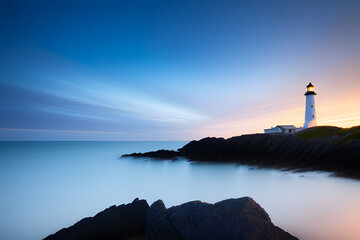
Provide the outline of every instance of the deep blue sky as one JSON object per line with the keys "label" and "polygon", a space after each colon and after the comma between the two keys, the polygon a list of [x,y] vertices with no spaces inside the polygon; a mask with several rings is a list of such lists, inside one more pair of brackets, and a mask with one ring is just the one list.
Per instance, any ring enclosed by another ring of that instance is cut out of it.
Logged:
{"label": "deep blue sky", "polygon": [[[353,94],[359,93],[360,15],[360,1],[149,1],[6,1],[0,6],[0,140],[184,140],[211,135],[229,136],[249,132],[256,132],[275,124],[303,124],[303,88],[311,81],[324,92],[322,101],[330,101],[339,85],[346,83]],[[330,109],[322,105],[324,123],[344,119],[360,120],[360,114],[350,110],[339,112],[344,106]],[[334,111],[340,117],[333,120]],[[348,110],[353,105],[346,105]]]}

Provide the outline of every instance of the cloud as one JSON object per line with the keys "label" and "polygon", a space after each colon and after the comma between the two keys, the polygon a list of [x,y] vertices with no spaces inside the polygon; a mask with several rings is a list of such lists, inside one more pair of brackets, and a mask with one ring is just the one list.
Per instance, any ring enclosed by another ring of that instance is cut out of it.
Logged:
{"label": "cloud", "polygon": [[[11,94],[12,102],[23,102],[19,105],[15,104],[8,106],[18,110],[29,108],[44,112],[61,115],[111,121],[120,121],[126,119],[130,121],[136,120],[162,122],[177,124],[187,124],[201,121],[207,118],[206,116],[188,106],[168,101],[160,96],[156,96],[150,92],[144,92],[139,88],[135,89],[125,85],[130,81],[127,79],[119,79],[113,80],[103,76],[78,64],[51,53],[43,52],[35,54],[26,53],[15,53],[6,64],[9,70],[2,73],[6,76],[2,82],[12,89],[7,95]],[[15,71],[15,67],[22,69],[23,76]],[[3,95],[2,100],[7,101]]]}
{"label": "cloud", "polygon": [[46,132],[65,133],[82,133],[101,134],[128,134],[124,132],[117,132],[99,131],[94,131],[76,130],[72,130],[54,129],[30,129],[12,128],[0,128],[0,131],[17,131],[36,132]]}

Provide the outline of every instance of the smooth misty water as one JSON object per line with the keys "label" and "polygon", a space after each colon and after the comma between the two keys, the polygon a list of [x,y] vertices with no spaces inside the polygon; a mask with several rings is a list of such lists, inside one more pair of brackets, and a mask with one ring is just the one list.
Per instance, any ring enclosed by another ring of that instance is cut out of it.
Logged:
{"label": "smooth misty water", "polygon": [[118,157],[125,153],[140,152],[161,149],[176,149],[183,146],[186,142],[0,142],[0,239],[11,239],[31,240],[40,239],[87,216],[91,216],[111,205],[131,202],[136,197],[148,199],[149,204],[158,199],[163,199],[168,207],[192,200],[201,200],[213,203],[223,199],[250,196],[266,209],[274,223],[302,239],[350,240],[360,239],[360,181],[330,177],[325,173],[289,173],[272,170],[258,170],[244,166],[227,164],[190,163],[184,160],[174,161],[159,161]]}

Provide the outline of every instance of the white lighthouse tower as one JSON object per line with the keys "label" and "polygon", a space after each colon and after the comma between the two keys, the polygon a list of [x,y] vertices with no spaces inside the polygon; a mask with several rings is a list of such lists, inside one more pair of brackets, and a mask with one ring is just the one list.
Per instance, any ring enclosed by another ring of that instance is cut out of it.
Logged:
{"label": "white lighthouse tower", "polygon": [[305,119],[304,129],[312,127],[317,126],[317,121],[315,107],[315,94],[316,96],[314,85],[311,84],[311,82],[306,86],[307,88],[307,92],[305,93],[306,99]]}

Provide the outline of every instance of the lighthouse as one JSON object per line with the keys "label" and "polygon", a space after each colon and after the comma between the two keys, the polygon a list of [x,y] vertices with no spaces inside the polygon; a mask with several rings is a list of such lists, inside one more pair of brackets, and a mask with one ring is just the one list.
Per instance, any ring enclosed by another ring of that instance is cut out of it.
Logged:
{"label": "lighthouse", "polygon": [[315,94],[316,96],[314,85],[313,86],[311,82],[305,87],[307,88],[307,92],[305,93],[306,99],[305,116],[305,120],[304,129],[312,127],[317,126],[317,121],[315,107]]}
{"label": "lighthouse", "polygon": [[317,126],[317,118],[315,108],[315,94],[316,96],[314,84],[313,86],[311,82],[306,86],[307,90],[305,94],[306,98],[305,117],[305,122],[303,127],[297,128],[293,125],[278,125],[274,127],[272,127],[268,129],[264,129],[264,133],[267,134],[293,134],[302,130],[305,129]]}

